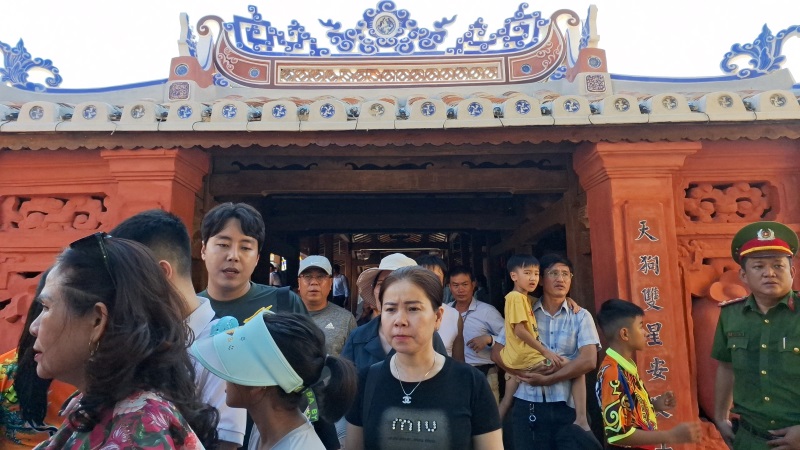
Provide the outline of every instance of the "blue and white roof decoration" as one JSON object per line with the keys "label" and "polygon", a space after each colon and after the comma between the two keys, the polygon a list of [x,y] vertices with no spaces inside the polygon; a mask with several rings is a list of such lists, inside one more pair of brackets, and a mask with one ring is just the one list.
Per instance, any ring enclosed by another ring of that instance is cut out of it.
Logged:
{"label": "blue and white roof decoration", "polygon": [[[331,19],[319,21],[329,29],[323,36],[312,36],[296,19],[284,30],[279,30],[252,5],[248,17],[235,16],[230,23],[211,15],[199,20],[196,35],[185,13],[180,17],[179,55],[172,60],[169,79],[96,89],[58,89],[63,78],[50,60],[33,57],[20,40],[16,47],[0,43],[5,65],[0,72],[0,135],[17,132],[68,131],[288,131],[532,127],[673,122],[746,122],[764,120],[800,120],[800,87],[786,70],[779,70],[785,59],[782,53],[786,40],[800,34],[800,25],[772,34],[767,26],[753,43],[734,45],[721,64],[728,75],[713,78],[663,79],[608,74],[605,52],[597,47],[596,8],[592,6],[582,22],[573,11],[560,10],[546,17],[522,3],[495,31],[479,17],[460,30],[455,15],[427,24],[418,24],[410,13],[388,0],[381,0],[348,27]],[[42,85],[29,80],[36,70],[50,74]],[[454,44],[444,44],[448,31],[461,32]],[[214,39],[211,22],[216,22],[221,34]],[[746,58],[750,66],[739,69],[741,58]]]}
{"label": "blue and white roof decoration", "polygon": [[51,87],[57,87],[63,80],[58,70],[49,59],[33,58],[25,47],[22,39],[20,39],[15,47],[12,47],[8,44],[0,42],[0,50],[3,54],[4,63],[4,67],[0,69],[0,81],[22,89],[34,91],[44,91],[46,88],[42,85],[28,81],[29,74],[33,70],[42,70],[47,71],[52,75],[45,80],[47,85]]}
{"label": "blue and white roof decoration", "polygon": [[[793,36],[800,36],[800,25],[795,25],[780,31],[774,36],[769,27],[764,23],[761,34],[752,43],[740,44],[735,44],[731,47],[731,51],[725,54],[720,66],[724,73],[733,74],[740,78],[750,78],[766,74],[779,69],[785,62],[786,56],[782,55],[783,43]],[[748,58],[749,67],[741,68],[734,62]]]}
{"label": "blue and white roof decoration", "polygon": [[[323,37],[312,36],[299,21],[293,20],[285,31],[277,28],[253,6],[247,7],[251,17],[235,16],[229,23],[216,16],[206,16],[197,23],[200,39],[212,40],[210,22],[217,22],[221,30],[214,47],[215,72],[223,76],[214,79],[215,84],[224,85],[223,79],[242,86],[257,87],[310,86],[324,83],[327,87],[405,85],[448,85],[486,83],[508,83],[522,81],[542,81],[558,70],[561,77],[566,70],[566,63],[576,58],[567,54],[577,50],[581,19],[573,11],[560,10],[545,19],[539,11],[529,12],[527,3],[520,4],[494,33],[489,32],[489,26],[480,17],[466,27],[453,46],[445,48],[444,44],[449,29],[455,26],[457,16],[445,17],[428,26],[419,25],[408,10],[398,8],[393,0],[380,0],[374,8],[368,8],[350,29],[335,19],[318,20],[328,30]],[[432,61],[439,66],[431,68]]]}

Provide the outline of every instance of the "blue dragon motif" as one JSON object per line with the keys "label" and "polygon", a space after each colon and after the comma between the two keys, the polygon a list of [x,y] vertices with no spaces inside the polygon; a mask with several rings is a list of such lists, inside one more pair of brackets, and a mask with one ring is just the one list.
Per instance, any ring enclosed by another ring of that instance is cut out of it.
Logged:
{"label": "blue dragon motif", "polygon": [[435,21],[433,30],[419,27],[416,21],[410,18],[409,12],[404,9],[398,10],[394,2],[390,0],[381,0],[375,8],[367,9],[363,14],[363,18],[357,22],[355,28],[343,29],[341,22],[335,22],[331,19],[325,21],[319,20],[320,24],[329,29],[326,33],[331,43],[339,52],[349,53],[357,50],[360,54],[367,55],[377,54],[381,52],[393,52],[403,55],[414,54],[418,49],[422,51],[435,52],[439,44],[443,42],[447,34],[445,27],[455,22],[456,15],[449,19],[443,18],[439,21]]}
{"label": "blue dragon motif", "polygon": [[293,19],[286,32],[273,27],[270,21],[265,21],[255,5],[249,5],[247,11],[251,14],[250,18],[235,16],[233,22],[226,22],[222,24],[226,31],[233,33],[236,47],[250,54],[259,55],[305,54],[311,56],[318,56],[330,54],[328,49],[318,48],[316,39],[312,37],[298,21]]}
{"label": "blue dragon motif", "polygon": [[229,85],[229,81],[222,74],[218,73],[214,73],[213,78],[213,82],[215,86],[226,87],[230,86]]}
{"label": "blue dragon motif", "polygon": [[[760,34],[752,43],[734,44],[729,52],[725,54],[720,66],[724,73],[733,74],[740,78],[751,78],[767,74],[780,69],[787,58],[781,53],[784,42],[791,37],[800,34],[800,25],[794,25],[773,35],[769,27],[765,23]],[[748,63],[750,67],[740,69],[734,60],[750,56]]]}
{"label": "blue dragon motif", "polygon": [[48,87],[56,87],[60,85],[63,80],[59,73],[59,69],[52,65],[52,60],[39,58],[32,58],[30,53],[26,49],[21,38],[16,46],[12,47],[6,43],[0,42],[0,51],[2,51],[4,59],[4,67],[0,69],[0,82],[8,82],[14,87],[25,90],[39,92],[46,90],[44,85],[28,81],[29,72],[34,69],[42,69],[50,72],[52,76],[45,79],[45,81]]}
{"label": "blue dragon motif", "polygon": [[512,17],[505,19],[503,27],[486,37],[486,31],[487,27],[482,18],[478,18],[461,37],[457,39],[454,47],[446,49],[448,54],[480,54],[495,51],[495,44],[502,42],[503,49],[510,50],[519,50],[534,46],[539,43],[541,28],[550,25],[550,19],[542,19],[540,10],[528,14],[524,11],[530,6],[526,3],[521,3]]}

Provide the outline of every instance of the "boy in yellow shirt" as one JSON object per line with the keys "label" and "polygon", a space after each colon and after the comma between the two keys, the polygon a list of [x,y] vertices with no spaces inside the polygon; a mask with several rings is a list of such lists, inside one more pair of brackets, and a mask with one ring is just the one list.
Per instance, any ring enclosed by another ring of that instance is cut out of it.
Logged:
{"label": "boy in yellow shirt", "polygon": [[[499,352],[504,365],[510,369],[527,370],[534,370],[544,365],[559,368],[569,361],[547,348],[539,339],[537,323],[533,311],[529,295],[538,286],[540,265],[538,260],[530,255],[514,255],[508,260],[507,269],[514,284],[514,289],[505,296],[505,324],[506,346]],[[582,375],[573,380],[571,389],[576,411],[576,423],[585,430],[589,429],[586,413],[586,392],[585,379]],[[517,389],[519,381],[516,377],[507,375],[506,380],[505,394],[499,406],[501,420],[513,404],[513,394]],[[574,310],[576,306],[570,301],[569,307]]]}

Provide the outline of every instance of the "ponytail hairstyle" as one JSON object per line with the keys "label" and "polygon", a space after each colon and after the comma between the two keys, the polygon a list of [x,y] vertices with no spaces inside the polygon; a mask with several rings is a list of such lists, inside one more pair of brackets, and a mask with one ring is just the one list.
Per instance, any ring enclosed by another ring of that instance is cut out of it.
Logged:
{"label": "ponytail hairstyle", "polygon": [[39,378],[36,371],[37,364],[34,359],[35,354],[33,347],[36,338],[29,333],[30,326],[44,308],[39,300],[39,296],[44,287],[46,278],[51,269],[47,268],[41,275],[34,296],[33,301],[28,311],[24,327],[17,348],[17,368],[13,383],[14,389],[18,397],[22,420],[37,424],[43,423],[46,415],[48,402],[48,392],[52,380]]}
{"label": "ponytail hairstyle", "polygon": [[[280,313],[278,314],[264,314],[263,317],[270,334],[281,352],[294,370],[303,379],[303,385],[313,390],[317,399],[321,417],[328,422],[334,422],[341,418],[349,409],[355,397],[357,388],[357,376],[354,366],[350,361],[325,354],[325,335],[308,316],[297,314]],[[277,388],[278,397],[287,409],[299,409],[304,406],[305,398],[302,393],[286,393],[283,389]]]}

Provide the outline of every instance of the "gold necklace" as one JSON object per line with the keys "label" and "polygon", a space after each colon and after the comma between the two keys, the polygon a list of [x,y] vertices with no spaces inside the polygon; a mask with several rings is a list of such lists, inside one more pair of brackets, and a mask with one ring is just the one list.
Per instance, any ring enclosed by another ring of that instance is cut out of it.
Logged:
{"label": "gold necklace", "polygon": [[404,404],[411,404],[411,396],[421,383],[421,382],[425,380],[435,366],[436,362],[436,356],[434,353],[434,359],[433,363],[431,367],[417,384],[411,391],[407,393],[404,388],[403,383],[401,379],[402,377],[399,371],[399,368],[397,364],[397,357],[395,354],[394,359],[395,370],[397,373],[399,382],[402,390],[404,394],[402,402]]}

